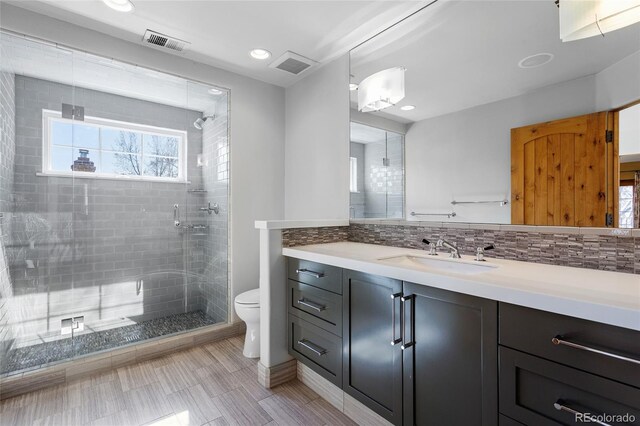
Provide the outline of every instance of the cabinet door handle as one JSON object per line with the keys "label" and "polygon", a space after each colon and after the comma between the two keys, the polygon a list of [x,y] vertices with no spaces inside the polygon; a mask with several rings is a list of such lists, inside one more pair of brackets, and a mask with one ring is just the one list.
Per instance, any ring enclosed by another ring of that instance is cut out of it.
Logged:
{"label": "cabinet door handle", "polygon": [[324,356],[327,352],[327,350],[318,345],[317,345],[306,339],[300,339],[297,343],[313,352],[319,356]]}
{"label": "cabinet door handle", "polygon": [[[390,295],[392,302],[392,334],[391,345],[394,346],[402,342],[402,334],[403,330],[401,329],[400,337],[396,339],[396,299],[401,297],[403,293],[396,293]],[[403,312],[403,307],[400,303],[400,311],[401,325],[402,323]]]}
{"label": "cabinet door handle", "polygon": [[326,306],[318,304],[314,302],[306,300],[303,298],[297,301],[298,304],[305,306],[318,312],[323,312],[326,308]]}
{"label": "cabinet door handle", "polygon": [[400,349],[404,350],[411,347],[415,344],[414,337],[414,331],[415,333],[414,324],[415,295],[402,296],[400,301],[404,303],[408,301],[411,301],[410,309],[408,309],[410,315],[409,320],[411,339],[412,340],[406,343],[404,339],[405,333],[405,314],[403,311],[401,314],[402,344]]}
{"label": "cabinet door handle", "polygon": [[575,343],[562,339],[562,336],[556,336],[550,340],[555,345],[561,345],[566,346],[585,351],[594,353],[613,358],[624,361],[629,362],[640,365],[640,360],[617,354],[610,352],[597,349]]}
{"label": "cabinet door handle", "polygon": [[296,269],[296,271],[295,272],[300,275],[301,274],[305,274],[313,276],[318,279],[322,278],[325,274],[322,272],[317,272],[303,268],[304,269]]}
{"label": "cabinet door handle", "polygon": [[594,416],[588,413],[583,413],[579,411],[573,409],[565,405],[563,400],[559,400],[554,403],[554,408],[559,411],[564,411],[571,414],[575,416],[574,418],[581,417],[581,418],[590,422],[604,426],[613,426],[607,423],[600,421]]}

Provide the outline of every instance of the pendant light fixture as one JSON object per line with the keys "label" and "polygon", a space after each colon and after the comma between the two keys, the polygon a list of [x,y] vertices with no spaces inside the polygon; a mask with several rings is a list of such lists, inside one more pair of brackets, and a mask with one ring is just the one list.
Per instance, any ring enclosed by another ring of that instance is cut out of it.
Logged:
{"label": "pendant light fixture", "polygon": [[640,22],[640,0],[559,0],[560,37],[563,42],[572,41],[600,35]]}
{"label": "pendant light fixture", "polygon": [[405,73],[406,69],[403,67],[396,67],[380,71],[367,77],[359,84],[358,91],[358,109],[362,112],[378,111],[393,106],[405,97]]}

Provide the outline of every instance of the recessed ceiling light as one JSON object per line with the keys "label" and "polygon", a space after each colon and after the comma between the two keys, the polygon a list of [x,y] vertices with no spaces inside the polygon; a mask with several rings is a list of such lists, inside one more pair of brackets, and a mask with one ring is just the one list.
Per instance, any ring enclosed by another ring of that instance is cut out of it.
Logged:
{"label": "recessed ceiling light", "polygon": [[256,59],[263,60],[268,59],[271,55],[271,53],[267,50],[259,48],[257,48],[250,51],[250,56]]}
{"label": "recessed ceiling light", "polygon": [[537,53],[539,54],[532,55],[524,58],[518,62],[518,66],[525,69],[538,67],[546,64],[552,61],[554,57],[554,55],[550,53]]}
{"label": "recessed ceiling light", "polygon": [[132,12],[135,8],[133,4],[130,0],[102,0],[106,5],[115,10],[121,12]]}
{"label": "recessed ceiling light", "polygon": [[406,105],[399,108],[404,111],[409,111],[415,109],[415,106],[413,105]]}
{"label": "recessed ceiling light", "polygon": [[354,91],[358,89],[358,84],[352,83],[349,84],[349,89],[350,91]]}
{"label": "recessed ceiling light", "polygon": [[208,91],[209,94],[214,95],[218,95],[222,94],[222,91],[216,88],[210,88]]}

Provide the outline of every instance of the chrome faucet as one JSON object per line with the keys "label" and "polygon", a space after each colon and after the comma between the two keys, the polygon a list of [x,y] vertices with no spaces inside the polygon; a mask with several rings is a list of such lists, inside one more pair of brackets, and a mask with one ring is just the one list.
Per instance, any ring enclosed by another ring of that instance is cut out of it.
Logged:
{"label": "chrome faucet", "polygon": [[446,248],[450,250],[450,257],[458,259],[462,257],[459,253],[459,249],[453,244],[441,238],[437,242],[436,246],[438,247],[442,247]]}
{"label": "chrome faucet", "polygon": [[485,247],[478,247],[476,251],[476,261],[485,261],[484,257],[485,253],[485,251],[495,249],[495,245],[491,244]]}
{"label": "chrome faucet", "polygon": [[216,203],[215,202],[212,206],[211,202],[209,202],[207,207],[202,207],[198,210],[206,212],[210,215],[212,214],[212,212],[216,214],[216,216],[219,212],[219,205]]}
{"label": "chrome faucet", "polygon": [[425,238],[423,238],[421,242],[427,245],[428,245],[429,251],[428,255],[436,256],[438,255],[436,245],[435,243],[431,242]]}

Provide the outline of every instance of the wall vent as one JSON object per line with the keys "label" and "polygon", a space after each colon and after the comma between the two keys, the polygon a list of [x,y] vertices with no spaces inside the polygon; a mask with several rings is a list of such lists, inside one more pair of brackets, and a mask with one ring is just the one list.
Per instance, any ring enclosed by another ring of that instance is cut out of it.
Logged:
{"label": "wall vent", "polygon": [[144,35],[143,40],[144,43],[152,46],[157,48],[168,49],[173,50],[178,52],[182,52],[186,50],[190,44],[189,42],[182,40],[169,36],[147,29]]}
{"label": "wall vent", "polygon": [[297,75],[313,66],[317,64],[317,62],[310,59],[302,56],[290,51],[287,51],[269,65],[270,67],[282,70],[292,74]]}

